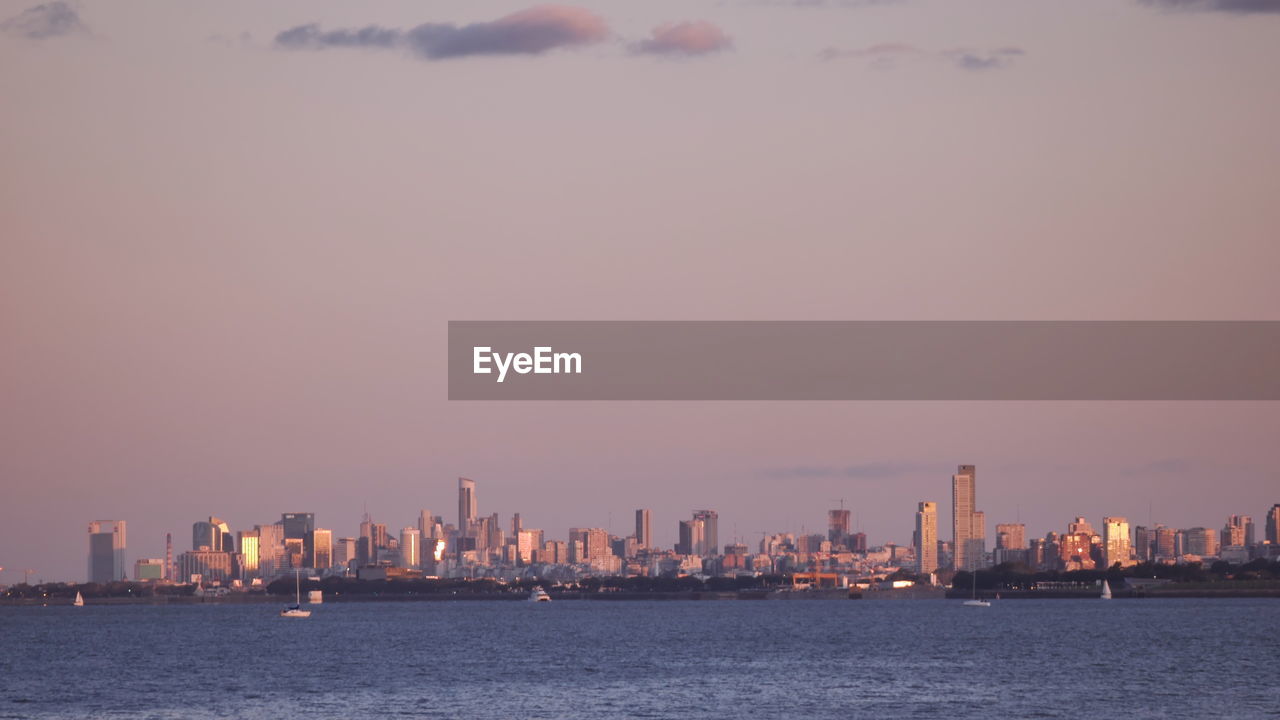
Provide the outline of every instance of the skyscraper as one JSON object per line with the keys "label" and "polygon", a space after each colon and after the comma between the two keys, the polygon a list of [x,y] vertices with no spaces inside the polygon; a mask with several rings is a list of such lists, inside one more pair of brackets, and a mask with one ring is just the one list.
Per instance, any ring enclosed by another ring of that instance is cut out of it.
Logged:
{"label": "skyscraper", "polygon": [[705,545],[705,525],[702,520],[696,518],[679,522],[678,535],[678,541],[675,548],[675,553],[683,555],[701,555],[700,551]]}
{"label": "skyscraper", "polygon": [[645,548],[652,548],[651,521],[651,510],[647,509],[637,509],[635,515],[636,525],[635,536],[638,546]]}
{"label": "skyscraper", "polygon": [[917,572],[922,576],[936,571],[938,566],[937,549],[937,508],[935,502],[920,501],[915,518],[915,531],[913,537],[917,562]]}
{"label": "skyscraper", "polygon": [[703,544],[700,548],[696,548],[693,554],[711,556],[717,555],[719,551],[718,538],[718,512],[710,510],[698,510],[693,513],[693,519],[703,521]]}
{"label": "skyscraper", "polygon": [[399,542],[399,567],[407,569],[418,569],[421,564],[421,537],[418,528],[406,527],[401,530]]}
{"label": "skyscraper", "polygon": [[121,520],[92,521],[88,527],[89,542],[88,563],[88,581],[100,583],[112,582],[125,579],[126,523]]}
{"label": "skyscraper", "polygon": [[976,510],[976,467],[972,465],[961,465],[952,479],[953,483],[952,511],[953,519],[953,565],[955,569],[974,570],[982,566],[985,555],[985,515]]}
{"label": "skyscraper", "polygon": [[1252,518],[1248,516],[1230,515],[1221,533],[1221,546],[1238,546],[1247,547],[1252,544],[1253,526]]}
{"label": "skyscraper", "polygon": [[333,539],[331,530],[317,528],[310,534],[313,539],[312,548],[312,567],[318,570],[326,570],[333,566]]}
{"label": "skyscraper", "polygon": [[847,537],[851,531],[850,519],[851,511],[846,509],[833,509],[828,511],[828,540],[834,545],[845,545]]}
{"label": "skyscraper", "polygon": [[284,513],[281,517],[281,524],[284,529],[284,536],[285,540],[295,539],[302,540],[302,566],[307,567],[316,567],[314,559],[314,541],[312,534],[315,528],[315,522],[314,513]]}
{"label": "skyscraper", "polygon": [[478,517],[478,508],[476,494],[475,482],[466,478],[458,477],[458,514],[459,518],[458,529],[465,537]]}
{"label": "skyscraper", "polygon": [[204,549],[213,552],[234,552],[234,540],[227,523],[211,515],[207,520],[194,522],[192,533],[192,550],[197,551]]}
{"label": "skyscraper", "polygon": [[1106,570],[1118,564],[1122,567],[1130,566],[1130,542],[1129,525],[1125,517],[1103,517],[1103,563]]}
{"label": "skyscraper", "polygon": [[256,530],[244,530],[238,532],[238,544],[241,557],[241,565],[242,579],[250,580],[260,576],[260,532]]}
{"label": "skyscraper", "polygon": [[1266,520],[1266,540],[1273,546],[1280,546],[1280,502],[1273,505],[1267,513]]}
{"label": "skyscraper", "polygon": [[265,581],[273,578],[285,568],[284,537],[283,526],[279,523],[273,523],[268,525],[260,525],[254,526],[259,538],[258,543],[259,551],[259,574]]}

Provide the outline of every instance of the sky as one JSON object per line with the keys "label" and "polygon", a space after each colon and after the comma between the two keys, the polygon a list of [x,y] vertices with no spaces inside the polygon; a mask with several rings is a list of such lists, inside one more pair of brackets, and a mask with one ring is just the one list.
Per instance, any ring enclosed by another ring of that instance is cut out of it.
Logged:
{"label": "sky", "polygon": [[1032,537],[1063,529],[1072,516],[1126,515],[1133,524],[1221,527],[1229,513],[1260,516],[1280,499],[1279,406],[1260,402],[469,403],[447,401],[445,345],[447,320],[962,320],[1280,320],[1280,173],[1280,3],[1275,0],[630,0],[545,7],[522,2],[409,1],[47,2],[0,0],[0,566],[0,582],[84,578],[89,520],[126,519],[130,559],[162,556],[166,531],[186,551],[192,522],[216,514],[237,531],[307,510],[339,537],[354,534],[364,509],[395,532],[427,508],[456,522],[456,477],[475,478],[481,513],[512,514],[560,539],[571,525],[631,533],[634,508],[651,507],[657,542],[670,546],[679,520],[704,507],[719,511],[721,540],[825,528],[825,511],[843,502],[872,543],[909,543],[916,501],[939,501],[941,536],[950,537],[950,475],[958,464],[978,465],[977,501],[990,523],[1024,521]]}

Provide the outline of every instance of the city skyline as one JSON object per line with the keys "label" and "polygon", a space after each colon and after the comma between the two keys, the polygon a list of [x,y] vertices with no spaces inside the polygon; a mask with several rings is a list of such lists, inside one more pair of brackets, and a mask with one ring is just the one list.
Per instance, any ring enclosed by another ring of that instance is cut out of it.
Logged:
{"label": "city skyline", "polygon": [[[206,563],[221,553],[243,554],[241,569],[270,576],[281,567],[329,568],[338,558],[370,565],[381,557],[367,548],[387,546],[386,538],[397,538],[397,531],[388,531],[400,521],[374,523],[367,512],[358,532],[349,537],[331,528],[317,528],[315,513],[285,512],[274,525],[255,524],[252,529],[234,531],[216,515],[193,523],[190,550],[178,549],[178,560],[168,545],[163,558],[140,551],[130,558],[125,541],[125,520],[95,521],[89,524],[88,581],[128,578],[130,569],[157,566],[165,577],[181,577],[197,571],[188,562]],[[1221,531],[1212,523],[1177,528],[1158,521],[1131,525],[1126,517],[1106,515],[1097,531],[1083,515],[1040,533],[1029,533],[1024,522],[994,522],[994,546],[973,557],[956,556],[954,539],[944,551],[938,528],[939,503],[922,499],[917,504],[910,544],[913,570],[926,574],[934,569],[975,569],[1005,562],[1025,562],[1022,553],[1042,537],[1052,538],[1065,526],[1067,540],[1078,532],[1085,545],[1076,551],[1062,550],[1062,557],[1081,556],[1091,541],[1101,545],[1095,552],[1104,566],[1170,557],[1174,549],[1158,536],[1162,530],[1178,536],[1178,554],[1213,555],[1224,546],[1251,546],[1258,541],[1275,542],[1280,516],[1280,502],[1269,507],[1256,522],[1253,515],[1229,514]],[[424,508],[416,512],[415,523],[398,531],[398,545],[391,545],[399,566],[418,568],[434,553],[438,562],[448,543],[451,558],[461,563],[464,546],[453,538],[473,538],[479,528],[499,545],[515,544],[516,565],[533,564],[545,541],[581,541],[580,550],[567,549],[570,562],[593,561],[615,553],[609,543],[626,535],[609,528],[570,527],[563,535],[549,528],[526,529],[520,512],[510,515],[510,535],[500,533],[499,512],[481,517],[477,481],[458,477],[459,522],[470,520],[465,530]],[[676,541],[665,548],[658,542],[647,547],[638,540],[645,529],[651,532],[652,508],[635,509],[635,523],[626,555],[647,550],[713,558],[729,551],[717,545],[718,512],[706,509],[691,511],[677,521]],[[838,547],[856,533],[872,548],[904,545],[892,539],[869,538],[852,524],[843,498],[839,509],[828,509],[826,534],[814,527],[807,530],[757,529],[759,540],[737,535],[722,544],[746,545],[749,554],[763,550],[764,538],[785,535],[808,537],[816,532]],[[976,493],[977,468],[961,464],[951,478],[952,496],[962,496],[966,513]],[[951,527],[953,539],[969,531],[985,537],[986,527]],[[259,566],[258,548],[272,546],[279,548]],[[466,548],[485,549],[490,540],[470,540]],[[225,558],[217,557],[219,572],[231,572]],[[921,538],[933,540],[921,556]],[[980,542],[970,541],[972,552],[979,552]]]}

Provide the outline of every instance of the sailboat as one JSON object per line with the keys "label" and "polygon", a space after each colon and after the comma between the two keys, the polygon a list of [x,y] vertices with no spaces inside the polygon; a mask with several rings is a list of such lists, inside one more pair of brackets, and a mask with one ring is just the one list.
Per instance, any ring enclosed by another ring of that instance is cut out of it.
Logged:
{"label": "sailboat", "polygon": [[971,574],[973,581],[972,599],[964,601],[963,605],[975,607],[990,607],[991,603],[986,600],[978,599],[976,595],[976,571]]}
{"label": "sailboat", "polygon": [[292,617],[305,618],[310,617],[312,611],[301,608],[300,595],[300,576],[299,571],[295,570],[295,603],[286,607],[280,614],[281,617]]}
{"label": "sailboat", "polygon": [[78,607],[84,607],[85,603],[82,595],[78,590],[73,601],[73,606]]}
{"label": "sailboat", "polygon": [[1100,596],[1100,599],[1108,600],[1112,599],[1112,592],[1110,587],[1108,581],[1104,579]]}

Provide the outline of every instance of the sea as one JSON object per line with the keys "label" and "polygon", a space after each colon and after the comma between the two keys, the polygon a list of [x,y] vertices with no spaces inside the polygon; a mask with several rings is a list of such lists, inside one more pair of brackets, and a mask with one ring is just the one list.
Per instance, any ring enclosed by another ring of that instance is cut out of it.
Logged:
{"label": "sea", "polygon": [[0,718],[680,718],[1280,718],[1280,599],[1255,599],[997,600],[988,608],[967,607],[955,600],[552,601],[334,602],[313,606],[310,619],[282,619],[275,604],[116,605],[0,607]]}

